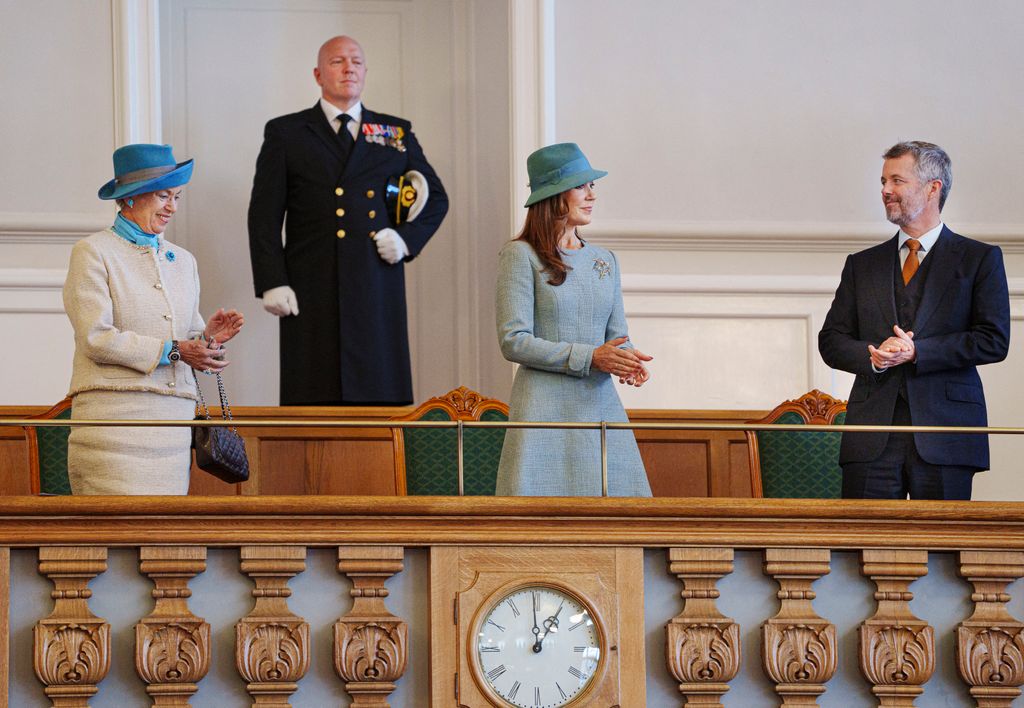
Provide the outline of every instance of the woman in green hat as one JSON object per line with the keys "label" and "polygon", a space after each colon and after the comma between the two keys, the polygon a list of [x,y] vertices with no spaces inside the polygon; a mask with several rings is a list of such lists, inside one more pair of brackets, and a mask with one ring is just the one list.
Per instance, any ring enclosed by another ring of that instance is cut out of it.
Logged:
{"label": "woman in green hat", "polygon": [[[564,143],[545,147],[530,155],[527,162],[531,192],[525,206],[529,208],[522,232],[500,250],[496,302],[498,342],[505,359],[519,364],[512,390],[509,418],[514,421],[575,422],[627,422],[626,415],[613,381],[641,387],[650,377],[645,363],[652,358],[633,348],[628,339],[617,260],[612,252],[582,240],[577,229],[590,223],[595,199],[594,182],[608,173],[594,169],[576,144]],[[497,478],[497,495],[594,496],[602,494],[599,430],[508,429]],[[616,430],[607,432],[609,494],[613,496],[651,496],[650,488],[632,430]]]}
{"label": "woman in green hat", "polygon": [[[76,337],[70,393],[73,419],[191,420],[194,416],[197,387],[194,371],[216,372],[227,366],[222,346],[238,332],[245,321],[239,312],[219,310],[205,323],[199,312],[199,277],[195,259],[187,250],[166,241],[162,234],[176,212],[183,188],[192,175],[193,160],[176,163],[169,145],[133,144],[117,149],[113,156],[115,177],[100,188],[98,197],[116,202],[120,209],[111,227],[79,241],[73,248],[63,294],[65,308]],[[187,494],[191,461],[191,428],[74,427],[68,441],[68,472],[73,494]]]}

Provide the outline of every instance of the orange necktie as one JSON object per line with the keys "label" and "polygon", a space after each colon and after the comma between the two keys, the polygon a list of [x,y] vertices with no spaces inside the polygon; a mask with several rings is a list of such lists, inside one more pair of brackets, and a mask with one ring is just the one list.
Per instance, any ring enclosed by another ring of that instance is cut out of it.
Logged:
{"label": "orange necktie", "polygon": [[919,267],[920,263],[917,253],[921,247],[921,243],[916,239],[911,238],[906,241],[906,245],[909,250],[902,269],[902,275],[905,286],[909,283]]}

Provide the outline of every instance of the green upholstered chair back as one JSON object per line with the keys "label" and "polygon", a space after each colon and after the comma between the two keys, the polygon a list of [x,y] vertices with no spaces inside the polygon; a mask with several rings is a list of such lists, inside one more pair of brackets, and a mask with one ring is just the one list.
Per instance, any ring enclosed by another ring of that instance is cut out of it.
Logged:
{"label": "green upholstered chair back", "polygon": [[[458,495],[457,433],[456,429],[408,428],[393,431],[396,451],[396,486],[399,494],[418,495]],[[468,429],[463,430],[464,492],[466,496],[491,496],[495,495],[497,470],[505,433],[504,429]],[[499,401],[482,398],[476,393],[461,387],[441,397],[432,399],[402,420],[423,420],[436,421],[459,420],[508,421],[507,405]]]}
{"label": "green upholstered chair back", "polygon": [[[68,476],[68,439],[71,427],[60,426],[56,427],[26,427],[29,451],[30,488],[33,493],[56,495],[70,495],[71,491]],[[71,399],[65,399],[35,419],[71,419]]]}
{"label": "green upholstered chair back", "polygon": [[[747,435],[751,451],[750,464],[754,497],[783,498],[841,498],[842,474],[838,461],[841,433],[827,432],[758,431]],[[778,407],[762,420],[751,422],[781,424],[843,424],[846,413],[844,403],[816,390],[795,401],[788,401]]]}

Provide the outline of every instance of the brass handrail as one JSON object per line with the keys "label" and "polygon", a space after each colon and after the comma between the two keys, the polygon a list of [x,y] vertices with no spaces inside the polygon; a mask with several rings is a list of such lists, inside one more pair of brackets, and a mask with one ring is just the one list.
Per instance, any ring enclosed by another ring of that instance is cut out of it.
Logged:
{"label": "brass handrail", "polygon": [[800,432],[809,433],[832,432],[900,432],[1015,435],[1024,434],[1024,427],[852,425],[821,425],[757,423],[654,423],[612,422],[470,421],[445,421],[313,420],[233,419],[229,422],[222,419],[182,420],[132,420],[8,419],[0,418],[0,426],[35,427],[200,427],[223,426],[260,428],[271,427],[297,428],[302,427],[333,428],[457,428],[457,460],[458,496],[464,496],[464,432],[465,428],[542,429],[595,429],[600,431],[601,485],[603,498],[608,496],[607,430],[664,430]]}

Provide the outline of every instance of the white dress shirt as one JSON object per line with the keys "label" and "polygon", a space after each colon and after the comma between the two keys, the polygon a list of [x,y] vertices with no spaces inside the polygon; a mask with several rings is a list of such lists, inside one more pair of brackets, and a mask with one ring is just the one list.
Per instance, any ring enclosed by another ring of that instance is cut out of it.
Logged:
{"label": "white dress shirt", "polygon": [[[943,222],[940,221],[938,225],[916,239],[922,244],[917,253],[919,264],[923,262],[924,258],[931,252],[944,226]],[[909,253],[909,249],[905,245],[910,238],[901,228],[898,234],[898,247],[901,265],[904,264]]]}
{"label": "white dress shirt", "polygon": [[354,140],[358,139],[361,122],[362,106],[360,101],[356,103],[347,110],[343,110],[330,103],[326,99],[320,98],[320,106],[336,134],[341,125],[341,121],[340,116],[344,113],[349,115],[353,119],[348,122],[347,127]]}

